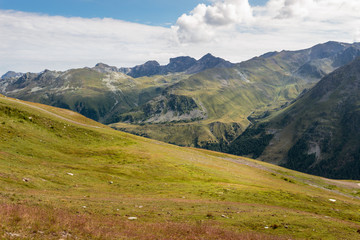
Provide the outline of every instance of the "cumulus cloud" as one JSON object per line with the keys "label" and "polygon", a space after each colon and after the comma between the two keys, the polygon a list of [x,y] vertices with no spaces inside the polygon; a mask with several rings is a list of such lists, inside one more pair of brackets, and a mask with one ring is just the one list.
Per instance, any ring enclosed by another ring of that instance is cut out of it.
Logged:
{"label": "cumulus cloud", "polygon": [[92,19],[59,17],[20,12],[0,10],[0,75],[8,70],[23,71],[40,71],[46,68],[58,70],[63,70],[76,67],[91,66],[99,62],[103,62],[117,66],[132,66],[143,63],[148,60],[156,60],[163,64],[167,63],[169,58],[178,56],[187,55],[199,58],[208,52],[234,62],[242,61],[269,51],[303,49],[319,43],[331,40],[347,42],[360,41],[360,0],[270,0],[263,6],[250,6],[248,0],[211,0],[211,4],[199,4],[190,12],[179,17],[175,25],[170,28],[150,26],[111,19]]}
{"label": "cumulus cloud", "polygon": [[245,24],[250,23],[253,17],[251,8],[247,0],[228,0],[226,1],[216,2],[212,5],[208,6],[204,4],[200,4],[189,14],[183,14],[177,21],[175,29],[178,33],[180,41],[185,42],[198,42],[213,38],[216,33],[224,29],[231,29],[236,24]]}
{"label": "cumulus cloud", "polygon": [[[294,46],[298,46],[299,41],[308,42],[334,40],[351,41],[354,39],[358,39],[360,22],[360,1],[356,0],[269,0],[265,6],[255,7],[250,6],[248,0],[216,0],[210,5],[201,4],[188,14],[182,15],[178,20],[174,28],[177,32],[179,40],[183,43],[206,42],[218,42],[236,39],[246,38],[249,40],[256,36],[265,40],[274,40],[274,35],[279,35],[278,40],[284,42],[293,41]],[[299,40],[295,41],[298,36]]]}

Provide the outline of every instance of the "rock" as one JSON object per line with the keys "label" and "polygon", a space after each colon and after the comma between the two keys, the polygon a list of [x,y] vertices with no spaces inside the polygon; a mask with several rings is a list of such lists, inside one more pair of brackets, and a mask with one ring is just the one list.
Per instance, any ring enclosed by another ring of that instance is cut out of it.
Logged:
{"label": "rock", "polygon": [[16,233],[7,232],[6,234],[10,236],[11,237],[21,237],[21,235]]}

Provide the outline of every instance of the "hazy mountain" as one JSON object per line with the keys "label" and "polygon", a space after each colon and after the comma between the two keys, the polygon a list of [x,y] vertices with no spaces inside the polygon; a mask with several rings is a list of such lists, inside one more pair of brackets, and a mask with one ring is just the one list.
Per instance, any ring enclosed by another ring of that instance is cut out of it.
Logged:
{"label": "hazy mountain", "polygon": [[15,78],[18,78],[22,76],[24,74],[22,73],[12,71],[8,71],[8,72],[3,75],[2,75],[0,79],[7,80]]}
{"label": "hazy mountain", "polygon": [[121,68],[117,70],[135,78],[146,76],[162,75],[170,73],[178,73],[183,72],[188,74],[192,74],[201,72],[207,69],[214,68],[225,68],[232,67],[234,64],[221,58],[215,57],[211,54],[207,54],[200,59],[199,60],[186,56],[171,58],[169,64],[162,66],[156,61],[149,61],[141,65],[136,66],[132,68]]}

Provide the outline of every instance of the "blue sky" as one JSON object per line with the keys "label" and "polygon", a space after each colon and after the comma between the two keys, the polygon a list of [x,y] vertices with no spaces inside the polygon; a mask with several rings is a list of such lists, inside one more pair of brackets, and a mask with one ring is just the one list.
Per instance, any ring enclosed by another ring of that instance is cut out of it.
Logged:
{"label": "blue sky", "polygon": [[119,67],[131,67],[153,59],[162,64],[167,64],[170,58],[180,56],[190,56],[198,59],[209,53],[236,63],[270,51],[295,50],[307,48],[319,43],[330,41],[351,42],[360,41],[360,0],[354,0],[0,0],[0,75],[10,70],[21,72],[39,72],[45,69],[62,70],[87,66],[91,67],[100,62]]}
{"label": "blue sky", "polygon": [[[0,0],[0,9],[13,10],[46,14],[54,16],[57,15],[69,17],[97,18],[111,18],[151,25],[168,26],[174,24],[178,18],[184,13],[190,12],[197,5],[201,3],[210,3],[210,0],[123,0]],[[268,0],[250,0],[249,3],[253,5],[263,5]]]}

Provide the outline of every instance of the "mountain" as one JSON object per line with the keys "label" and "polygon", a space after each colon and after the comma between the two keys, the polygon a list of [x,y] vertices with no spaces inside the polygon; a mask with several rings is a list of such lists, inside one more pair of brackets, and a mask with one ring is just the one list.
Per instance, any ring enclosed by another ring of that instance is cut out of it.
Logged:
{"label": "mountain", "polygon": [[166,86],[186,76],[186,75],[178,75],[164,76],[158,79],[144,77],[135,79],[117,71],[113,71],[115,67],[111,67],[104,64],[98,64],[93,68],[72,69],[64,72],[46,70],[40,73],[27,73],[17,78],[5,79],[0,79],[0,91],[6,95],[34,102],[38,102],[54,106],[73,110],[97,121],[105,123],[116,121],[117,116],[147,102],[153,98],[158,96]]}
{"label": "mountain", "polygon": [[12,79],[21,77],[24,74],[22,73],[12,71],[8,71],[8,72],[3,75],[2,75],[0,79],[6,80],[10,80]]}
{"label": "mountain", "polygon": [[[360,62],[360,57],[351,63],[342,67],[325,77],[312,89],[303,95],[293,104],[271,117],[255,125],[232,143],[229,152],[244,155],[251,155],[263,160],[281,165],[296,170],[327,177],[360,179]],[[348,52],[344,55],[348,56]]]}
{"label": "mountain", "polygon": [[223,143],[228,144],[232,142],[249,126],[250,122],[263,118],[278,110],[287,106],[301,94],[315,85],[322,77],[358,56],[360,47],[358,43],[353,44],[333,42],[327,42],[304,50],[273,52],[239,63],[235,64],[208,54],[197,60],[190,57],[171,58],[169,64],[162,66],[154,60],[132,68],[119,68],[100,63],[92,68],[73,69],[63,72],[47,71],[37,74],[29,73],[11,80],[1,79],[0,84],[1,93],[9,96],[73,110],[102,123],[110,124],[117,129],[179,145],[203,147],[218,150]]}
{"label": "mountain", "polygon": [[353,181],[338,181],[311,176],[253,160],[204,150],[180,147],[119,132],[71,111],[0,96],[0,235],[2,239],[187,239],[263,239],[267,240],[300,239],[357,239],[359,235],[360,219],[358,212],[360,187]]}
{"label": "mountain", "polygon": [[[198,146],[221,151],[221,145],[230,143],[244,131],[250,123],[249,119],[254,120],[265,117],[289,104],[303,92],[310,88],[324,76],[336,69],[341,58],[343,63],[350,61],[356,57],[356,52],[352,55],[347,53],[351,49],[360,49],[358,43],[352,44],[329,42],[324,44],[320,44],[306,50],[273,52],[237,64],[232,67],[209,69],[183,79],[165,88],[160,97],[152,99],[151,102],[147,103],[121,115],[118,123],[110,125],[117,129],[160,140],[186,146]],[[176,117],[168,118],[168,109],[166,107],[159,112],[151,114],[146,110],[149,105],[162,106],[163,99],[170,99],[172,95],[191,97],[196,104],[196,111],[203,113],[192,118],[180,111],[170,115]],[[203,59],[207,59],[206,55]]]}
{"label": "mountain", "polygon": [[229,68],[235,65],[230,62],[225,60],[217,57],[215,57],[209,53],[208,53],[196,62],[196,63],[186,70],[187,73],[192,74],[201,72],[208,69],[217,68]]}
{"label": "mountain", "polygon": [[142,77],[146,76],[148,77],[156,75],[163,75],[171,73],[178,73],[183,72],[187,74],[192,74],[201,72],[208,69],[215,68],[228,68],[233,66],[234,64],[221,58],[215,57],[209,53],[204,56],[199,60],[186,56],[171,58],[169,64],[162,66],[156,61],[149,61],[141,65],[138,65],[132,68],[120,68],[118,71],[122,72],[134,78]]}

